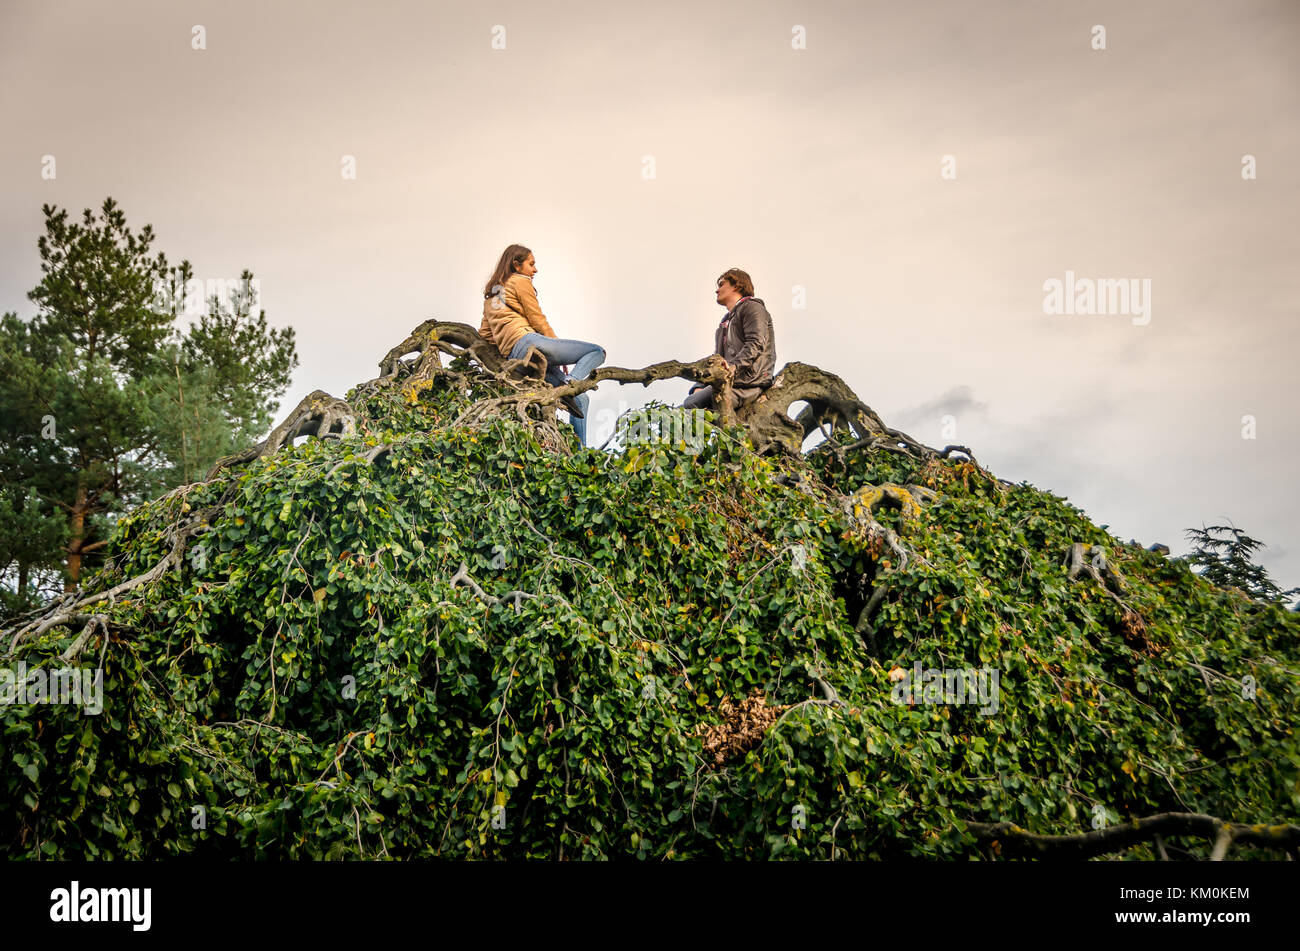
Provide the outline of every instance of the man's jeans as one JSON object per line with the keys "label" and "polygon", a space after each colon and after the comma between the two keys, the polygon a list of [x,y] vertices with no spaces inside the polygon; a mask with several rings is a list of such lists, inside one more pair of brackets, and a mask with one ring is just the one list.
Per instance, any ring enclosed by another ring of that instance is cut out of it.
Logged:
{"label": "man's jeans", "polygon": [[[583,380],[606,359],[606,351],[598,345],[573,339],[551,338],[537,332],[530,332],[521,337],[511,350],[509,359],[522,359],[530,347],[536,347],[548,360],[546,380],[554,386],[561,386],[568,380]],[[590,400],[585,392],[574,397],[584,415],[583,419],[569,418],[581,445],[586,446],[586,418]],[[574,364],[573,372],[567,376],[558,368],[567,364]]]}
{"label": "man's jeans", "polygon": [[[716,409],[714,391],[711,385],[699,386],[695,385],[681,406],[688,409]],[[764,391],[762,387],[743,387],[731,389],[729,404],[733,413],[737,411],[742,405],[751,401]]]}

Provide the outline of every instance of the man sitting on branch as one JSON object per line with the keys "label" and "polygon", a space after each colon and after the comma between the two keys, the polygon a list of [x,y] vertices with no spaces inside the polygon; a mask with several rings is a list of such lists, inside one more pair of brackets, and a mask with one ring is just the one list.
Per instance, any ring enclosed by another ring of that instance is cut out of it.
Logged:
{"label": "man sitting on branch", "polygon": [[[773,372],[776,360],[773,325],[772,320],[762,300],[754,297],[754,287],[749,274],[737,268],[731,268],[718,278],[716,289],[716,302],[728,310],[715,333],[715,353],[722,357],[733,377],[729,403],[733,413],[743,405],[756,399],[773,381]],[[685,409],[716,408],[713,386],[695,384],[682,405]]]}

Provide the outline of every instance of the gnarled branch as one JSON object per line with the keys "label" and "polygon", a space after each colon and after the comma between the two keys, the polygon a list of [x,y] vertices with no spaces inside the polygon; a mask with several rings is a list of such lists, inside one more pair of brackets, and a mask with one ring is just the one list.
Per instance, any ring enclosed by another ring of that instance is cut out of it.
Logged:
{"label": "gnarled branch", "polygon": [[225,468],[243,464],[274,453],[300,436],[337,437],[353,434],[356,430],[355,412],[349,404],[321,390],[316,390],[304,398],[292,412],[258,445],[218,460],[209,471],[207,478],[211,480]]}

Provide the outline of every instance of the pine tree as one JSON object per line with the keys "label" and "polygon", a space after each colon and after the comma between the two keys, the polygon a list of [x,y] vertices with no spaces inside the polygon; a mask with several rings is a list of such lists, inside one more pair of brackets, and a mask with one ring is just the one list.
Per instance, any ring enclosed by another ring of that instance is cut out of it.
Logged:
{"label": "pine tree", "polygon": [[[149,400],[153,429],[163,456],[172,465],[160,478],[159,490],[201,479],[216,460],[256,443],[269,427],[279,404],[275,397],[283,391],[293,369],[298,365],[293,328],[269,329],[265,310],[253,315],[252,273],[246,269],[224,303],[215,294],[207,300],[207,309],[182,337],[175,333],[159,350],[140,386]],[[185,291],[194,278],[189,261],[171,269],[159,303],[179,321],[185,308]]]}
{"label": "pine tree", "polygon": [[172,268],[163,253],[150,254],[154,236],[149,224],[135,234],[111,196],[104,201],[99,218],[87,208],[81,223],[69,222],[67,212],[45,204],[45,233],[38,240],[43,278],[28,296],[39,310],[29,323],[7,313],[0,324],[4,380],[0,382],[0,462],[0,505],[7,519],[0,533],[0,598],[6,611],[18,610],[47,592],[49,576],[62,576],[64,591],[73,590],[101,555],[117,515],[175,486],[199,479],[218,458],[256,442],[278,405],[272,398],[284,391],[296,361],[292,329],[268,331],[265,313],[250,314],[248,288],[253,276],[248,270],[230,303],[209,300],[209,313],[184,333],[180,325],[182,298],[175,293],[193,279],[188,260]]}
{"label": "pine tree", "polygon": [[0,613],[7,615],[27,609],[60,589],[58,576],[49,569],[61,563],[68,529],[68,515],[57,503],[70,493],[69,477],[71,470],[54,437],[52,407],[62,401],[62,390],[71,384],[61,371],[56,338],[36,336],[15,314],[9,313],[0,318],[0,567],[8,576],[13,590],[0,584]]}
{"label": "pine tree", "polygon": [[1199,574],[1206,580],[1220,587],[1235,587],[1257,600],[1274,603],[1287,603],[1300,592],[1300,588],[1282,589],[1270,579],[1265,569],[1253,560],[1254,553],[1265,545],[1233,525],[1207,527],[1203,525],[1201,529],[1187,529],[1186,534],[1195,548],[1187,558],[1190,563],[1201,568]]}

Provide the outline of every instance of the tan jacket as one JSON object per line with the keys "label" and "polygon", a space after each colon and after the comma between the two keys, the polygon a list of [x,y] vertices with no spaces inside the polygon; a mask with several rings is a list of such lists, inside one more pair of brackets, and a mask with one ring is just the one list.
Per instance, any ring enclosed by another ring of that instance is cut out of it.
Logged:
{"label": "tan jacket", "polygon": [[530,278],[515,272],[504,284],[498,296],[484,299],[483,316],[479,332],[481,336],[494,342],[502,356],[508,357],[515,344],[527,333],[536,332],[552,338],[557,337],[539,306],[537,295]]}

